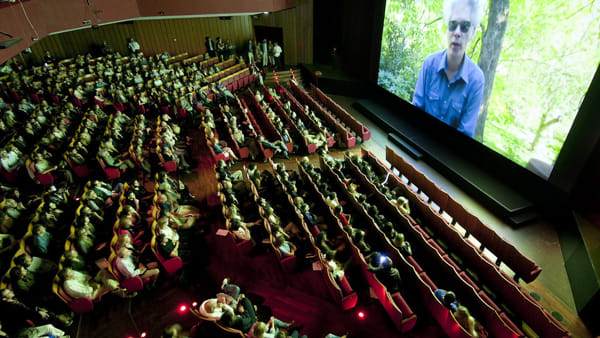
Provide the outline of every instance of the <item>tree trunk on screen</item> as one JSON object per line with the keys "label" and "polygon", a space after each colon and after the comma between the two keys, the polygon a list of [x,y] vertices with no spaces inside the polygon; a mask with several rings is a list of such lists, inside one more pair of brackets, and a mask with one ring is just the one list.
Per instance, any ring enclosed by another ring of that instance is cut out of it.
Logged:
{"label": "tree trunk on screen", "polygon": [[490,5],[487,28],[483,35],[483,41],[478,64],[483,72],[485,79],[484,95],[481,112],[479,116],[474,138],[482,142],[483,138],[483,134],[488,112],[488,105],[490,96],[492,91],[495,74],[502,46],[503,39],[507,26],[509,11],[509,4],[510,0],[489,0],[489,7]]}

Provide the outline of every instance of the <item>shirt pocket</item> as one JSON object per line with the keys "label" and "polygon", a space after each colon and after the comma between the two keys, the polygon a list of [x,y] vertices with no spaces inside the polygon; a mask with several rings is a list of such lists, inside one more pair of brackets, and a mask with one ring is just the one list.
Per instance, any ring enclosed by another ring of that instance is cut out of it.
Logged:
{"label": "shirt pocket", "polygon": [[432,90],[427,94],[427,102],[426,111],[430,114],[440,119],[443,117],[441,113],[443,110],[441,96],[436,92]]}
{"label": "shirt pocket", "polygon": [[462,95],[453,98],[450,103],[448,110],[449,110],[449,124],[456,128],[458,127],[463,114],[463,108],[466,98]]}

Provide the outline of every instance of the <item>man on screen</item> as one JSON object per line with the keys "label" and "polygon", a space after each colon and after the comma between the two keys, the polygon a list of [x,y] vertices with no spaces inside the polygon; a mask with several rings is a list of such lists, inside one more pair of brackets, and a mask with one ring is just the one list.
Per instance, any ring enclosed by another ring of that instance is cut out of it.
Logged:
{"label": "man on screen", "polygon": [[444,16],[448,29],[447,35],[448,45],[447,49],[428,56],[424,62],[418,78],[412,103],[432,115],[461,132],[471,137],[474,135],[480,108],[482,103],[485,79],[482,71],[465,53],[468,44],[474,35],[482,17],[482,0],[446,0],[444,6]]}

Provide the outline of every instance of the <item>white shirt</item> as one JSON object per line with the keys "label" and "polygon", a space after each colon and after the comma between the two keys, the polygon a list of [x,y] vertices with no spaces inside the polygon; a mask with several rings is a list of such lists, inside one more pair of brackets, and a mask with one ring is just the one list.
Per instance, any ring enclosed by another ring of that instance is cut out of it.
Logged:
{"label": "white shirt", "polygon": [[64,281],[63,286],[64,291],[70,296],[74,298],[91,298],[94,291],[92,287],[84,282],[79,280],[73,279],[68,279]]}
{"label": "white shirt", "polygon": [[116,264],[118,272],[126,278],[130,278],[135,277],[141,274],[143,273],[140,269],[136,269],[136,267],[134,263],[132,258],[130,257],[124,258],[120,257],[118,258],[117,259]]}
{"label": "white shirt", "polygon": [[135,41],[131,41],[128,45],[128,48],[133,52],[135,53],[140,50],[140,46],[138,42],[134,40]]}

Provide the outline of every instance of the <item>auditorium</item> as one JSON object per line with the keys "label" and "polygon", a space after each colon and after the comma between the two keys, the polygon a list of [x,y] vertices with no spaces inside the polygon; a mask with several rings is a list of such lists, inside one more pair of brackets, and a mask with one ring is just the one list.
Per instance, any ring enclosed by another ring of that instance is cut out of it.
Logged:
{"label": "auditorium", "polygon": [[494,337],[591,338],[600,334],[600,2],[584,0],[368,0],[59,0],[0,0],[0,337],[200,338],[207,337],[278,338]]}

